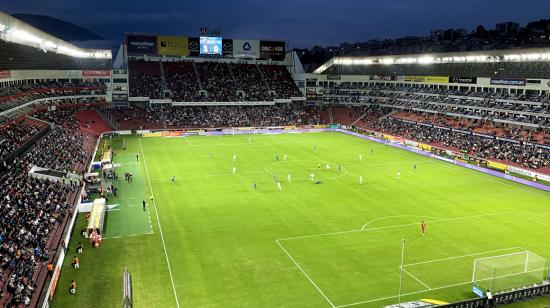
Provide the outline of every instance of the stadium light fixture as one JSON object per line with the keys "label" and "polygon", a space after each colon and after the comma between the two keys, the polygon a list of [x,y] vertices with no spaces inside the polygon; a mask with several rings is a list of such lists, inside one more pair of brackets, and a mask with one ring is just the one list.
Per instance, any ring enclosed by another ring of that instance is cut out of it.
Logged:
{"label": "stadium light fixture", "polygon": [[430,64],[434,63],[435,59],[433,57],[427,56],[422,56],[424,57],[419,57],[417,61],[418,61],[419,64]]}
{"label": "stadium light fixture", "polygon": [[41,44],[43,40],[40,38],[32,34],[22,30],[14,29],[9,32],[10,36],[11,35],[16,39],[28,42],[39,44]]}
{"label": "stadium light fixture", "polygon": [[2,33],[6,31],[7,30],[7,26],[3,24],[0,23],[0,32],[2,32]]}

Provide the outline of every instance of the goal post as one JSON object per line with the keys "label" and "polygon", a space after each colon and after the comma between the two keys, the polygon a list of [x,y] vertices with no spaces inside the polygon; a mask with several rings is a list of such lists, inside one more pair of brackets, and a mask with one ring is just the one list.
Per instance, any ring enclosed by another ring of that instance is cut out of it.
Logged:
{"label": "goal post", "polygon": [[475,259],[473,265],[472,279],[473,291],[480,296],[484,296],[486,291],[491,290],[493,294],[519,288],[542,284],[544,280],[548,280],[548,274],[549,262],[547,259],[529,251],[523,251],[514,253]]}

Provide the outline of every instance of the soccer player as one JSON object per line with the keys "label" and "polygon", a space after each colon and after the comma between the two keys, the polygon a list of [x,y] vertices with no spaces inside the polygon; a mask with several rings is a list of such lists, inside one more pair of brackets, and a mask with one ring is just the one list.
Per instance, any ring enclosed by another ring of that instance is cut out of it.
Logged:
{"label": "soccer player", "polygon": [[314,173],[310,173],[310,180],[313,181],[315,177],[315,174]]}
{"label": "soccer player", "polygon": [[321,165],[321,164],[318,164],[318,168],[320,171]]}
{"label": "soccer player", "polygon": [[400,170],[398,170],[397,173],[397,179],[400,179]]}
{"label": "soccer player", "polygon": [[147,210],[146,209],[146,202],[144,199],[142,202],[143,211]]}
{"label": "soccer player", "polygon": [[424,221],[425,220],[422,220],[421,225],[421,233],[423,237],[425,234],[426,229],[426,225]]}
{"label": "soccer player", "polygon": [[234,174],[236,174],[237,169],[234,165],[233,167],[232,172]]}
{"label": "soccer player", "polygon": [[276,157],[276,161],[279,161],[279,157],[277,153],[275,159]]}
{"label": "soccer player", "polygon": [[175,178],[174,174],[171,178],[171,183],[174,184],[175,182]]}
{"label": "soccer player", "polygon": [[341,171],[341,166],[342,165],[338,164],[338,171]]}
{"label": "soccer player", "polygon": [[74,280],[72,280],[70,284],[69,293],[71,294],[75,294],[76,292],[76,281]]}
{"label": "soccer player", "polygon": [[330,170],[330,166],[327,162],[326,166],[326,170],[329,171]]}
{"label": "soccer player", "polygon": [[359,160],[362,161],[362,157],[363,158],[361,153],[360,155],[359,153]]}
{"label": "soccer player", "polygon": [[139,154],[136,154],[136,161],[139,162]]}
{"label": "soccer player", "polygon": [[415,172],[417,168],[417,167],[415,163],[413,163],[413,168]]}
{"label": "soccer player", "polygon": [[375,156],[374,155],[374,149],[369,150],[371,151],[371,155]]}
{"label": "soccer player", "polygon": [[287,159],[287,155],[285,152],[284,157],[284,161],[288,160]]}
{"label": "soccer player", "polygon": [[232,161],[236,161],[237,160],[237,156],[238,155],[234,154],[232,159],[234,160]]}
{"label": "soccer player", "polygon": [[280,192],[282,190],[281,185],[281,183],[279,182],[277,182],[277,187]]}
{"label": "soccer player", "polygon": [[253,183],[253,189],[256,190],[257,189],[257,185],[255,180]]}
{"label": "soccer player", "polygon": [[273,173],[273,178],[274,182],[277,182],[277,178],[275,173]]}
{"label": "soccer player", "polygon": [[317,149],[317,145],[314,145],[313,150],[316,151]]}
{"label": "soccer player", "polygon": [[363,183],[363,178],[362,174],[359,178],[360,185],[364,184]]}

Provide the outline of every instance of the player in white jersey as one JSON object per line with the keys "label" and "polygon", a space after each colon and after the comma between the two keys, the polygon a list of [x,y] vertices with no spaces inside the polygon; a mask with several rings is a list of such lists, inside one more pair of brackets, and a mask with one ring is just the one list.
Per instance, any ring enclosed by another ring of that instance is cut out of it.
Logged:
{"label": "player in white jersey", "polygon": [[277,187],[280,192],[282,190],[281,185],[281,183],[279,182],[277,182]]}

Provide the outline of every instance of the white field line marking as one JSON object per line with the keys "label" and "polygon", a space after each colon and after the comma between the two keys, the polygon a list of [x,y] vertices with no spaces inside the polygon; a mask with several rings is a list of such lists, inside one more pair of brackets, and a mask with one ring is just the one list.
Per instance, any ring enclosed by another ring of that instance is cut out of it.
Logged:
{"label": "white field line marking", "polygon": [[429,290],[431,290],[433,289],[419,279],[406,270],[407,269],[402,268],[403,271],[411,277],[421,284],[426,288]]}
{"label": "white field line marking", "polygon": [[134,207],[138,205],[133,204],[131,205],[126,205],[129,207]]}
{"label": "white field line marking", "polygon": [[294,259],[287,251],[278,240],[274,241],[277,243],[280,248],[284,251],[287,256],[302,273],[310,282],[324,298],[331,306],[332,307],[336,307],[333,303],[324,293],[308,274],[303,269]]}
{"label": "white field line marking", "polygon": [[167,264],[168,269],[172,287],[177,308],[180,307],[178,298],[175,286],[167,251],[162,229],[159,217],[159,214],[156,205],[156,200],[151,183],[147,165],[141,141],[141,137],[138,137],[141,153],[143,160],[150,189],[153,196],[153,206],[155,210],[158,225],[164,252],[165,257]]}
{"label": "white field line marking", "polygon": [[536,220],[530,218],[518,213],[514,212],[512,213],[516,215],[523,219],[527,220],[533,223],[538,224],[542,226],[549,227],[550,229],[550,225]]}
{"label": "white field line marking", "polygon": [[[433,291],[445,289],[464,285],[473,284],[469,281],[467,282],[463,282],[444,286],[432,288],[431,290],[425,290],[407,293],[401,294],[402,297],[412,295]],[[398,295],[391,296],[368,300],[349,304],[341,305],[334,308],[340,308],[353,306],[358,305],[375,302],[385,300],[396,298],[399,296]],[[494,277],[497,278],[504,278],[512,276],[544,270],[544,268],[525,272]],[[486,278],[488,279],[477,280],[476,282],[490,280],[494,278]]]}
{"label": "white field line marking", "polygon": [[185,141],[186,141],[188,145],[193,146],[193,144],[189,141],[187,136],[185,136],[183,137]]}
{"label": "white field line marking", "polygon": [[[407,223],[409,224],[404,224],[387,226],[374,228],[349,230],[347,231],[331,232],[327,233],[310,235],[290,237],[286,238],[278,239],[280,241],[317,237],[335,235],[350,233],[363,232],[378,230],[388,229],[404,227],[408,226],[419,225],[418,223]],[[508,212],[499,212],[501,213],[496,213],[476,215],[461,217],[443,219],[431,221],[427,221],[427,223],[434,223],[452,221],[456,221],[475,218],[491,216],[499,216]]]}
{"label": "white field line marking", "polygon": [[[521,186],[513,185],[511,183],[507,183],[508,179],[499,178],[495,179],[494,176],[472,169],[470,169],[447,162],[438,160],[434,158],[430,158],[414,152],[395,147],[390,144],[392,149],[396,149],[398,154],[405,157],[410,158],[409,155],[404,154],[406,153],[416,155],[420,160],[427,161],[439,161],[443,163],[442,166],[464,173],[471,174],[467,170],[474,171],[471,175],[482,178],[488,181],[499,183],[506,186],[513,187],[522,191],[536,195],[550,197],[550,194],[543,191],[537,189],[533,190],[528,190],[522,187],[520,187],[525,185],[518,183]],[[356,136],[355,137],[365,141],[372,142],[379,144],[378,142],[364,139]],[[459,168],[453,168],[453,166],[457,167]],[[486,179],[485,176],[489,176]],[[502,180],[500,181],[496,179]]]}
{"label": "white field line marking", "polygon": [[393,215],[395,216],[390,216],[380,217],[372,220],[368,222],[362,226],[361,230],[363,230],[367,229],[368,225],[372,223],[377,221],[382,220],[393,218],[410,217],[430,218],[433,218],[437,220],[443,219],[439,217],[424,216],[420,215]]}
{"label": "white field line marking", "polygon": [[[146,233],[136,234],[130,236],[136,237],[134,236],[144,236],[153,234],[153,232],[148,232]],[[116,239],[124,237],[120,235],[119,236],[107,237],[103,237],[103,240],[108,239]],[[131,235],[126,236],[128,237]]]}
{"label": "white field line marking", "polygon": [[425,261],[413,263],[411,263],[403,265],[403,267],[413,266],[426,264],[439,262],[452,260],[457,259],[470,257],[474,256],[487,254],[504,251],[517,250],[524,249],[521,247],[512,247],[510,248],[506,248],[488,251],[481,252],[458,256],[455,256],[446,258],[436,259]]}

